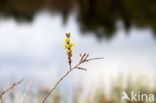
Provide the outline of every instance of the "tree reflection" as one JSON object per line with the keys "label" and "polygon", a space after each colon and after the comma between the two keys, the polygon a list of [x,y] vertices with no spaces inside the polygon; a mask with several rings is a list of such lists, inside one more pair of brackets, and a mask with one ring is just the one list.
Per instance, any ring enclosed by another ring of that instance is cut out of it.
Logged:
{"label": "tree reflection", "polygon": [[0,0],[0,16],[11,17],[9,16],[14,17],[17,21],[21,21],[25,20],[30,22],[33,20],[33,16],[39,11],[46,8],[48,10],[52,12],[61,13],[64,19],[65,23],[71,11],[72,10],[77,7],[78,9],[78,20],[79,26],[82,32],[93,32],[95,33],[97,37],[102,38],[100,37],[111,38],[116,30],[116,22],[120,20],[122,20],[124,24],[125,30],[129,30],[132,25],[134,25],[139,28],[142,28],[149,27],[153,30],[153,34],[156,34],[156,19],[155,21],[156,15],[156,0],[149,0],[151,1],[145,0]]}

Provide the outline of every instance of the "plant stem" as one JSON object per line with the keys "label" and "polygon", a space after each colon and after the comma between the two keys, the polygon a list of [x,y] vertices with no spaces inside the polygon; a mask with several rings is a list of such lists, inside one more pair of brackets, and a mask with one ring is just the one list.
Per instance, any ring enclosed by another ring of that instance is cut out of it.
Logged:
{"label": "plant stem", "polygon": [[73,70],[76,68],[73,68],[69,70],[56,82],[56,84],[54,86],[48,93],[44,98],[42,102],[42,103],[46,103],[45,102],[48,97],[55,89],[60,82]]}
{"label": "plant stem", "polygon": [[69,67],[70,65],[70,69],[58,80],[54,86],[47,94],[44,98],[42,102],[42,103],[46,103],[45,102],[49,96],[55,89],[62,80],[67,76],[69,76],[67,75],[75,69],[80,69],[81,68],[81,70],[87,70],[85,69],[80,67],[79,66],[85,62],[87,62],[98,59],[105,59],[103,57],[101,58],[94,58],[88,59],[86,58],[90,55],[88,54],[86,55],[85,53],[81,58],[77,65],[76,65],[73,67],[72,68],[70,64]]}
{"label": "plant stem", "polygon": [[4,95],[15,87],[21,83],[24,79],[21,80],[16,83],[13,83],[10,87],[5,90],[1,92],[0,91],[0,95],[1,103],[4,103],[3,99],[3,95]]}

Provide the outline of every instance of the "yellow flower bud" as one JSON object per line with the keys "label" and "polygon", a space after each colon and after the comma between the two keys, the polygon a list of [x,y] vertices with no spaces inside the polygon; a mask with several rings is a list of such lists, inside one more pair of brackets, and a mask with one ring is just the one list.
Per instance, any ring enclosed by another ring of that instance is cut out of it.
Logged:
{"label": "yellow flower bud", "polygon": [[72,52],[73,50],[71,47],[69,51]]}
{"label": "yellow flower bud", "polygon": [[74,41],[73,43],[72,41],[70,44],[71,47],[75,45]]}
{"label": "yellow flower bud", "polygon": [[64,48],[67,49],[68,52],[72,52],[73,51],[72,47],[76,44],[75,43],[70,41],[70,33],[66,33],[66,38],[63,40],[67,43],[64,44]]}
{"label": "yellow flower bud", "polygon": [[69,38],[65,38],[64,40],[66,43],[70,42],[70,39]]}
{"label": "yellow flower bud", "polygon": [[68,49],[70,46],[67,44],[65,44],[64,47],[66,49]]}
{"label": "yellow flower bud", "polygon": [[69,39],[70,37],[70,33],[66,33],[66,35]]}

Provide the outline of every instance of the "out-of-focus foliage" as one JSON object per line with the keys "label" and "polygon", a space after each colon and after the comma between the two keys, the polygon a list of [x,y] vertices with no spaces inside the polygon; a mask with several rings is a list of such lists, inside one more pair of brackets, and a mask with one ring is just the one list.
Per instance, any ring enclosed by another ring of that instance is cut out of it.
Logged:
{"label": "out-of-focus foliage", "polygon": [[46,9],[50,11],[50,12],[54,12],[61,13],[64,19],[65,23],[67,19],[69,14],[74,8],[78,8],[78,19],[80,27],[82,32],[94,32],[98,38],[103,37],[110,38],[113,36],[116,29],[116,22],[120,20],[123,21],[126,30],[130,30],[128,29],[133,25],[140,28],[149,27],[153,30],[153,31],[155,35],[156,29],[156,0],[0,0],[0,15],[2,16],[9,17],[13,17],[18,21],[24,20],[31,21],[32,21],[35,14],[39,11],[43,9]]}

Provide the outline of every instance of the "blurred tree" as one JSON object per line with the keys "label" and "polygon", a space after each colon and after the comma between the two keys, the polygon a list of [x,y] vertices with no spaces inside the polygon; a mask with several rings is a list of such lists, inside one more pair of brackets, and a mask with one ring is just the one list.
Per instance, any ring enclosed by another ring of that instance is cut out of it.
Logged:
{"label": "blurred tree", "polygon": [[95,32],[98,37],[101,38],[101,36],[108,38],[112,37],[116,28],[116,22],[120,20],[122,20],[127,31],[133,25],[140,28],[151,27],[155,35],[156,29],[156,19],[155,21],[156,15],[156,1],[154,0],[149,1],[145,0],[79,0],[80,11],[79,12],[79,18],[82,31],[90,31]]}
{"label": "blurred tree", "polygon": [[61,13],[63,17],[64,21],[64,23],[66,23],[68,16],[72,10],[76,7],[78,7],[78,16],[79,26],[82,32],[94,32],[98,38],[105,37],[105,38],[109,38],[113,37],[114,33],[116,30],[116,24],[119,20],[123,21],[124,26],[126,30],[130,30],[129,29],[132,25],[141,28],[150,27],[153,31],[153,33],[156,37],[156,19],[155,21],[156,15],[156,0],[149,0],[151,1],[143,0],[0,0],[0,16],[11,17],[9,16],[14,17],[17,21],[21,21],[25,20],[29,22],[33,20],[33,16],[40,10],[45,8],[50,11],[53,12]]}

